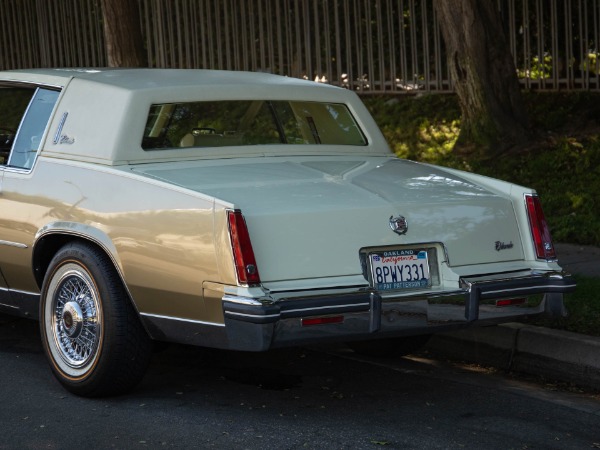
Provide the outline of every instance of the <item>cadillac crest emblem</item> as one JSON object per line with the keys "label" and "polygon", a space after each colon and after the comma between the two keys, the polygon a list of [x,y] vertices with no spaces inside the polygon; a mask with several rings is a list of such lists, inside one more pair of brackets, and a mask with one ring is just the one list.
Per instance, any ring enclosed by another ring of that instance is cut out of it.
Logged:
{"label": "cadillac crest emblem", "polygon": [[400,235],[406,234],[408,230],[408,224],[406,218],[402,216],[390,216],[389,223],[390,228],[396,233]]}

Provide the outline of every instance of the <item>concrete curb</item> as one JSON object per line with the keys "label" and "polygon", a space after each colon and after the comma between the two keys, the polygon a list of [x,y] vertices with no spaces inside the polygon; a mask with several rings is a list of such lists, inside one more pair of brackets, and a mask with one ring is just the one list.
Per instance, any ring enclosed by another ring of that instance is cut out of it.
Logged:
{"label": "concrete curb", "polygon": [[[434,354],[451,359],[473,362],[525,373],[544,376],[549,379],[571,382],[580,386],[600,390],[600,338],[569,332],[516,323],[511,323],[498,326],[468,329],[450,333],[434,335],[428,344],[427,349]],[[572,273],[592,277],[600,277],[600,247],[555,243],[560,266]]]}
{"label": "concrete curb", "polygon": [[600,390],[600,338],[564,331],[516,323],[512,323],[491,327],[475,328],[434,335],[426,347],[429,352],[448,358],[494,366],[502,369],[543,376],[549,379],[571,382],[580,386]]}

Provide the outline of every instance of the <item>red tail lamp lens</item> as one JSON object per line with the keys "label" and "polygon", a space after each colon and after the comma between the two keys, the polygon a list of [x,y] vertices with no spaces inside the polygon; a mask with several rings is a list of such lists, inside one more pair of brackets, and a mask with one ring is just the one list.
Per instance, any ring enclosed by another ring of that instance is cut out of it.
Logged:
{"label": "red tail lamp lens", "polygon": [[241,284],[252,285],[260,284],[260,278],[246,223],[241,211],[236,210],[234,211],[228,211],[228,220],[229,230],[235,265],[238,282]]}
{"label": "red tail lamp lens", "polygon": [[525,197],[528,216],[537,258],[547,260],[556,258],[556,255],[551,236],[541,205],[538,195],[526,195]]}

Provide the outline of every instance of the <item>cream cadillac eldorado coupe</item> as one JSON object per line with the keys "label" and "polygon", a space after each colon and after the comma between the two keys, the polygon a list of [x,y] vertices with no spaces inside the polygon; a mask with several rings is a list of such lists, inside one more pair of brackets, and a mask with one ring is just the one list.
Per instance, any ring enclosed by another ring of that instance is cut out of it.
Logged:
{"label": "cream cadillac eldorado coupe", "polygon": [[51,69],[0,72],[0,312],[39,319],[44,349],[55,377],[71,392],[85,396],[115,395],[130,390],[143,378],[155,340],[219,348],[252,351],[337,340],[362,352],[398,354],[409,351],[434,332],[513,321],[539,314],[562,314],[564,293],[575,289],[574,280],[560,269],[538,196],[530,189],[476,175],[395,158],[370,115],[353,91],[267,74],[194,70],[115,70]]}

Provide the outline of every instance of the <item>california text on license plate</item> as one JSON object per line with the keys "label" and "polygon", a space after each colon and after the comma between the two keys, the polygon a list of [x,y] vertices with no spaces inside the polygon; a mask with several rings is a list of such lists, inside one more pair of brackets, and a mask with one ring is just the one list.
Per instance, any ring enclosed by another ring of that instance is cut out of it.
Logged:
{"label": "california text on license plate", "polygon": [[430,286],[430,279],[427,251],[416,249],[406,249],[402,250],[394,250],[374,252],[369,255],[370,259],[373,287],[379,290],[387,290],[402,289],[421,288]]}

